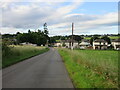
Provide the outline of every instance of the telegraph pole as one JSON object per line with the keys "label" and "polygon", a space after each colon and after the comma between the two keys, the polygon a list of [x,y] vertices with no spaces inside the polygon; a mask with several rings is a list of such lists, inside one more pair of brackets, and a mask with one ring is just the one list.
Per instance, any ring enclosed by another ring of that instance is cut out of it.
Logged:
{"label": "telegraph pole", "polygon": [[72,38],[71,42],[72,42],[71,48],[73,51],[73,33],[74,27],[74,23],[72,23]]}

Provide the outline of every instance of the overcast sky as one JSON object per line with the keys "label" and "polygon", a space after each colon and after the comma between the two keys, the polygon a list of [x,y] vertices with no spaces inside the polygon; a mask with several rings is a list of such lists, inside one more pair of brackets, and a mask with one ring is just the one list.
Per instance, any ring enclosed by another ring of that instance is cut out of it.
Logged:
{"label": "overcast sky", "polygon": [[[80,2],[14,2],[14,0],[11,0],[11,2],[4,2],[0,3],[0,8],[2,16],[2,19],[0,18],[2,21],[2,25],[0,25],[2,34],[7,33],[26,32],[27,32],[29,28],[30,30],[34,31],[38,29],[44,30],[43,29],[43,24],[46,22],[48,26],[49,34],[50,36],[57,35],[70,35],[71,33],[71,25],[73,21],[74,23],[74,34],[79,34],[77,35],[84,34],[117,34],[118,32],[118,3],[116,2],[86,2],[83,0]],[[63,1],[65,0],[61,0]]]}

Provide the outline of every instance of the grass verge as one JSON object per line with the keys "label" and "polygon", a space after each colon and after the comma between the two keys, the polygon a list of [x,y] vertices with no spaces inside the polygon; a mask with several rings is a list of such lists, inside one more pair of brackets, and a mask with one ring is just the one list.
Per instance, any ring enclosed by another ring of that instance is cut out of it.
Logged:
{"label": "grass verge", "polygon": [[66,49],[58,49],[59,52],[61,56],[62,57],[66,67],[72,80],[75,87],[76,88],[118,88],[118,51],[109,51],[87,50],[73,50],[73,51]]}
{"label": "grass verge", "polygon": [[49,48],[43,47],[37,47],[31,46],[25,45],[27,46],[23,45],[25,46],[9,46],[10,48],[9,52],[6,53],[8,54],[5,54],[2,58],[2,68],[4,68],[11,65],[24,60],[28,58],[32,57],[36,55],[41,54],[49,50]]}

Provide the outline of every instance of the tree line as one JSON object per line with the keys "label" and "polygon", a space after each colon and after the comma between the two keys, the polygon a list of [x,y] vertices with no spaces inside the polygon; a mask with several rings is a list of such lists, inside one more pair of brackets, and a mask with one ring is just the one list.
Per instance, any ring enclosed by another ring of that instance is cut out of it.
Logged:
{"label": "tree line", "polygon": [[36,32],[35,32],[28,30],[28,33],[21,33],[17,35],[16,40],[17,38],[17,43],[20,44],[21,43],[28,42],[33,44],[37,44],[38,46],[45,45],[49,39],[48,32],[47,31],[43,31],[39,30]]}
{"label": "tree line", "polygon": [[[14,45],[22,43],[27,42],[34,44],[37,44],[39,46],[47,44],[49,44],[49,45],[57,42],[58,41],[63,40],[67,40],[71,39],[72,35],[66,36],[53,36],[51,37],[47,35],[49,34],[48,30],[44,30],[44,31],[38,29],[37,31],[30,31],[29,29],[27,33],[21,33],[17,32],[17,33],[12,35],[10,34],[6,34],[2,35],[3,41],[4,42],[8,44],[16,44]],[[92,42],[97,39],[103,39],[109,43],[107,44],[111,44],[111,40],[110,39],[107,35],[103,36],[100,38],[101,37],[97,35],[93,35],[95,36],[92,36],[90,40],[90,44],[92,45]],[[84,36],[78,35],[73,35],[73,39],[77,41],[79,44],[83,38],[84,40]]]}
{"label": "tree line", "polygon": [[[27,42],[34,44],[37,44],[39,46],[43,45],[45,46],[47,44],[52,45],[50,44],[56,43],[59,39],[59,41],[62,40],[67,40],[71,39],[72,35],[60,36],[54,36],[52,37],[48,36],[49,32],[48,33],[47,23],[44,23],[43,25],[44,29],[43,27],[44,30],[43,31],[38,29],[37,31],[33,31],[29,30],[28,31],[27,33],[22,33],[18,32],[15,34],[6,34],[2,35],[2,39],[3,43],[5,42],[6,44],[4,45],[16,44],[14,45],[22,43]],[[103,39],[109,43],[110,45],[111,43],[111,42],[110,38],[106,35],[105,35],[100,38],[101,35],[88,35],[91,36],[90,43],[92,46],[92,42],[97,39]],[[85,36],[83,35],[73,35],[73,39],[77,41],[79,44],[83,38],[84,39]]]}

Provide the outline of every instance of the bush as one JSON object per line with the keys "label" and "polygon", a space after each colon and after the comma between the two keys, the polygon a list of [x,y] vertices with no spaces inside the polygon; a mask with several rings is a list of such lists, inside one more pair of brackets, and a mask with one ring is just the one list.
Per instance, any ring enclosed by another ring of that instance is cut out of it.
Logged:
{"label": "bush", "polygon": [[9,40],[7,39],[3,39],[2,42],[2,56],[4,59],[4,56],[8,55],[10,52],[10,47],[8,47],[9,43]]}

